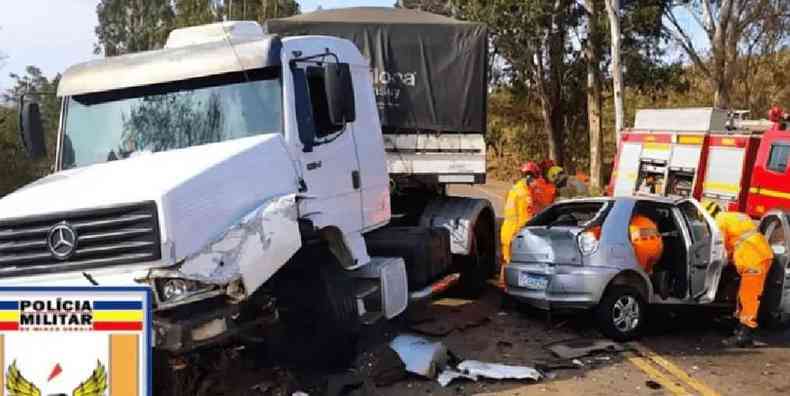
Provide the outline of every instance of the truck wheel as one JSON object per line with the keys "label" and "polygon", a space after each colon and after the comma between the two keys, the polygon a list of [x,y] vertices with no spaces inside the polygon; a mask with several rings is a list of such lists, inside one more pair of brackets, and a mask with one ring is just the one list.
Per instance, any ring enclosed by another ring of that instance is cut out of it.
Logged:
{"label": "truck wheel", "polygon": [[461,271],[460,288],[462,293],[467,296],[476,297],[480,295],[484,289],[487,280],[492,277],[495,268],[496,260],[495,232],[493,221],[493,216],[487,212],[483,212],[479,217],[471,234],[470,233],[471,243],[469,255],[461,256],[457,256]]}
{"label": "truck wheel", "polygon": [[333,368],[344,368],[353,360],[360,326],[357,304],[352,289],[352,282],[328,248],[320,248],[300,255],[299,259],[307,260],[298,264],[298,269],[294,271],[287,271],[286,276],[278,280],[276,295],[286,342],[279,342],[274,346],[276,358],[283,358],[297,364]]}
{"label": "truck wheel", "polygon": [[193,374],[185,360],[178,358],[171,357],[168,353],[157,350],[153,350],[153,385],[156,390],[158,395],[167,396],[177,396],[190,393],[190,389],[192,386]]}
{"label": "truck wheel", "polygon": [[644,325],[647,307],[638,291],[630,287],[620,286],[616,286],[609,289],[601,300],[595,311],[595,315],[596,321],[601,332],[606,336],[616,341],[620,342],[633,340],[639,336]]}

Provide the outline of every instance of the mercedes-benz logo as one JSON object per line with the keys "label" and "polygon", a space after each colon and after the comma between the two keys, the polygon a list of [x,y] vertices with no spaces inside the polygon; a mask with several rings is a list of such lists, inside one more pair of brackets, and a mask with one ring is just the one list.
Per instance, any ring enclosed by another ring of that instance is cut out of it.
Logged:
{"label": "mercedes-benz logo", "polygon": [[56,258],[61,260],[65,260],[72,256],[77,246],[77,235],[75,231],[66,221],[54,225],[50,230],[47,237],[47,245],[52,255]]}

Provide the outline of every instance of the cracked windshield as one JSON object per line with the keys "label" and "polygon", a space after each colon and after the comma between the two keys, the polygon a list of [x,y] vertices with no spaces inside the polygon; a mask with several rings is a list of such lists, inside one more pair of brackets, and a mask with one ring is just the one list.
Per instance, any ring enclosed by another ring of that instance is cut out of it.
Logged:
{"label": "cracked windshield", "polygon": [[63,146],[62,168],[66,169],[127,158],[143,154],[170,150],[269,133],[278,133],[282,131],[281,87],[278,77],[229,83],[224,78],[221,83],[193,89],[144,88],[144,94],[137,96],[115,95],[107,101],[107,94],[94,94],[75,97],[68,101]]}

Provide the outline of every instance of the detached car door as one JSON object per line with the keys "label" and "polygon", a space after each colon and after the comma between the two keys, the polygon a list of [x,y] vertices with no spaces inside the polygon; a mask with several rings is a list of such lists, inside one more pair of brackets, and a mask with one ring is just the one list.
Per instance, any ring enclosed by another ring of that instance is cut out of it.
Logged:
{"label": "detached car door", "polygon": [[761,300],[759,317],[761,323],[778,325],[787,321],[790,317],[790,240],[790,220],[786,212],[776,210],[768,213],[761,220],[759,229],[766,237],[774,253],[774,259],[766,280],[764,292]]}
{"label": "detached car door", "polygon": [[722,270],[726,262],[726,258],[722,236],[713,218],[707,214],[695,199],[686,199],[676,204],[683,218],[689,240],[687,253],[689,285],[689,294],[692,300],[699,303],[709,303],[714,302]]}

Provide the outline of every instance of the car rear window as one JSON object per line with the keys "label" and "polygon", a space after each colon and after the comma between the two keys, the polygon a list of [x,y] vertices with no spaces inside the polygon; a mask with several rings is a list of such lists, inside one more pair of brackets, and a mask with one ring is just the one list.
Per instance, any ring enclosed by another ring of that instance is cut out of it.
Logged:
{"label": "car rear window", "polygon": [[557,226],[574,227],[585,227],[594,223],[599,223],[603,220],[611,205],[611,201],[600,201],[598,202],[572,202],[556,204],[548,208],[533,218],[528,224],[530,226],[548,226],[553,227]]}

